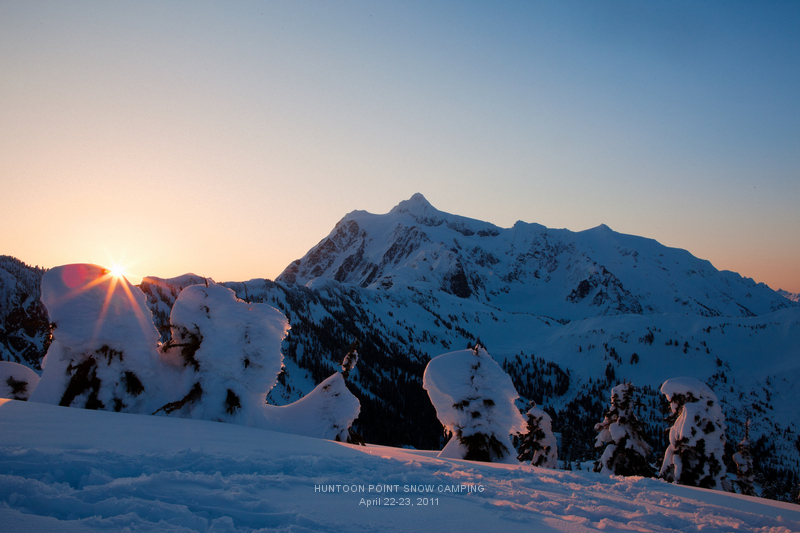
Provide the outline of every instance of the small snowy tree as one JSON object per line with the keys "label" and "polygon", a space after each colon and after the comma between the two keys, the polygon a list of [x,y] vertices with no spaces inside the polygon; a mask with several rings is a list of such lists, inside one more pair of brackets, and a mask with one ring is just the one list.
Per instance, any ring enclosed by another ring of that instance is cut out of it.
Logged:
{"label": "small snowy tree", "polygon": [[454,435],[438,456],[472,460],[500,462],[516,462],[512,452],[513,448],[509,436],[513,433],[524,431],[526,424],[513,402],[519,397],[510,378],[481,346],[440,355],[429,362],[423,376],[423,384],[436,410],[439,421]]}
{"label": "small snowy tree", "polygon": [[146,412],[148,403],[159,395],[161,378],[158,333],[152,322],[152,316],[145,303],[144,293],[124,279],[97,265],[75,264],[50,269],[43,277],[41,298],[54,325],[53,340],[42,363],[43,371],[41,380],[31,395],[30,401],[85,408],[131,412]]}
{"label": "small snowy tree", "polygon": [[35,389],[40,379],[38,375],[31,369],[27,367],[17,363],[5,361],[0,361],[0,398],[6,399],[27,400]]}
{"label": "small snowy tree", "polygon": [[750,420],[748,419],[745,426],[745,434],[738,446],[737,452],[733,456],[733,460],[737,468],[737,479],[735,483],[741,494],[752,496],[756,496],[754,485],[754,475],[753,464],[750,447],[749,436]]}
{"label": "small snowy tree", "polygon": [[594,426],[598,434],[594,448],[605,448],[599,460],[595,462],[594,471],[607,474],[629,476],[639,476],[650,477],[655,472],[649,463],[651,449],[642,436],[644,428],[641,422],[633,412],[633,394],[636,388],[629,383],[624,383],[612,388],[610,406],[606,412],[603,421]]}
{"label": "small snowy tree", "polygon": [[660,472],[662,477],[671,482],[686,485],[725,490],[730,490],[730,485],[726,478],[726,469],[723,461],[725,444],[725,420],[716,396],[707,385],[693,378],[683,377],[666,380],[660,389],[670,403],[670,414],[666,420],[673,425],[669,431],[669,443]]}
{"label": "small snowy tree", "polygon": [[521,462],[529,462],[533,466],[554,469],[558,468],[557,457],[557,440],[552,431],[552,420],[548,413],[536,407],[534,402],[531,402],[531,407],[527,413],[527,432],[518,434],[517,439],[519,443],[517,459]]}
{"label": "small snowy tree", "polygon": [[205,285],[194,285],[183,289],[173,305],[170,317],[172,342],[164,347],[165,355],[181,373],[181,379],[175,385],[175,400],[162,405],[156,412],[194,418],[232,422],[251,426],[260,425],[267,394],[277,381],[282,365],[281,343],[288,329],[286,318],[276,309],[266,304],[244,302],[235,297],[234,291],[208,280]]}

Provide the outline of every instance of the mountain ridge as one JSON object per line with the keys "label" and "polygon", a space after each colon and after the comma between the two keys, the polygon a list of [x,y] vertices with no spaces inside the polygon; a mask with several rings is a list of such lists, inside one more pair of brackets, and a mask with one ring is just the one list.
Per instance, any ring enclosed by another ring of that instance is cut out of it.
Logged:
{"label": "mountain ridge", "polygon": [[384,290],[419,285],[506,308],[570,320],[598,315],[684,312],[706,316],[755,316],[794,305],[768,287],[732,272],[716,270],[710,262],[695,257],[686,250],[667,247],[652,239],[615,232],[605,224],[578,232],[519,221],[511,228],[500,228],[490,223],[446,213],[435,208],[418,192],[382,216],[355,210],[341,219],[328,236],[283,271],[275,280],[304,285],[318,278],[353,284],[363,288]]}

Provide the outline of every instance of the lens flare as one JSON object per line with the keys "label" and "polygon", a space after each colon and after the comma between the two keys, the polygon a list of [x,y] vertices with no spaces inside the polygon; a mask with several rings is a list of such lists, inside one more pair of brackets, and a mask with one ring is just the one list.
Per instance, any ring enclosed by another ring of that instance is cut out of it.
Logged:
{"label": "lens flare", "polygon": [[119,265],[113,265],[109,271],[110,275],[116,278],[121,278],[125,277],[126,273],[125,269],[123,266]]}

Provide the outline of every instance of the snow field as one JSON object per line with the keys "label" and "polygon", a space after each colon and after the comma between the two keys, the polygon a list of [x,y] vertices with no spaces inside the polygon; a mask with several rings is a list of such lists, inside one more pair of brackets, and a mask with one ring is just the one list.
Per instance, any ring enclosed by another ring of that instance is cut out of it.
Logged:
{"label": "snow field", "polygon": [[[435,457],[436,453],[375,446],[361,447],[229,424],[86,410],[7,400],[0,403],[0,522],[3,531],[90,531],[246,532],[265,531],[499,531],[521,528],[528,531],[770,532],[781,533],[800,531],[800,508],[794,505],[671,484],[646,478],[606,476],[589,472],[568,472],[513,465],[479,463]],[[338,485],[365,486],[365,492],[320,492],[317,486]],[[434,486],[433,493],[404,492],[404,486]],[[439,491],[439,487],[480,486],[480,490]],[[368,491],[369,486],[398,486],[398,491]]]}

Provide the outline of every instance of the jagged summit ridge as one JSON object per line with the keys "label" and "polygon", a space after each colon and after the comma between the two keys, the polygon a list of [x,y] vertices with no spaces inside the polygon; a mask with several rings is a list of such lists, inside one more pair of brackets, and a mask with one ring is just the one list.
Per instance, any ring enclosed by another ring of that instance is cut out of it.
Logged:
{"label": "jagged summit ridge", "polygon": [[304,285],[326,280],[347,283],[370,289],[394,291],[412,287],[422,290],[442,291],[459,298],[474,300],[507,311],[546,315],[562,321],[602,315],[678,312],[706,316],[754,316],[789,306],[793,304],[764,285],[730,272],[719,272],[707,261],[698,259],[685,250],[669,248],[651,239],[618,233],[603,224],[580,233],[521,222],[506,230],[485,222],[439,211],[419,192],[381,216],[358,210],[346,215],[326,238],[287,268],[276,280]]}

